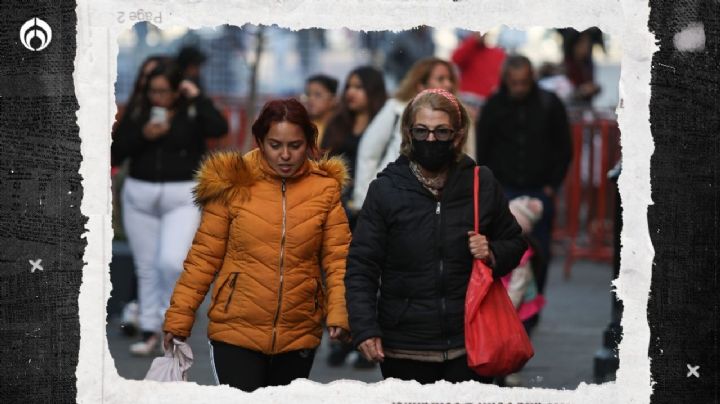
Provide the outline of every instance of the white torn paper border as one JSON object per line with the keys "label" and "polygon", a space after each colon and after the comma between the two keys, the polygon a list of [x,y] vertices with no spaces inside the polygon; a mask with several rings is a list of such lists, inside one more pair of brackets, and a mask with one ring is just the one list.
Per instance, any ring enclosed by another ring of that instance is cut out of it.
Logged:
{"label": "white torn paper border", "polygon": [[[648,357],[649,331],[646,313],[653,255],[646,214],[650,200],[650,157],[654,149],[649,124],[650,76],[651,57],[656,48],[653,35],[648,32],[649,3],[626,0],[570,0],[549,2],[509,0],[353,0],[333,1],[303,0],[145,1],[77,0],[77,50],[74,76],[83,159],[80,170],[85,190],[81,210],[89,218],[84,270],[79,300],[81,339],[77,373],[77,402],[82,403],[114,403],[285,402],[290,400],[294,403],[337,402],[349,403],[392,402],[525,402],[566,403],[649,402],[651,391],[650,361]],[[623,156],[623,172],[619,181],[623,212],[621,274],[615,285],[624,305],[622,324],[624,333],[620,348],[620,365],[616,381],[599,385],[580,384],[575,390],[507,388],[471,383],[422,386],[414,382],[386,381],[370,385],[356,381],[339,381],[324,385],[304,380],[297,381],[286,387],[262,389],[250,395],[226,386],[199,386],[193,383],[162,383],[128,380],[119,376],[107,346],[106,331],[106,305],[110,290],[109,263],[111,259],[110,129],[115,115],[114,88],[119,34],[132,26],[132,21],[118,22],[117,14],[132,10],[162,14],[162,20],[154,23],[162,29],[174,26],[196,28],[226,24],[273,24],[294,29],[313,27],[336,28],[346,27],[355,30],[403,30],[419,25],[461,28],[484,31],[501,24],[521,29],[532,26],[585,28],[594,26],[619,39],[623,46],[620,87],[621,106],[618,110]]]}

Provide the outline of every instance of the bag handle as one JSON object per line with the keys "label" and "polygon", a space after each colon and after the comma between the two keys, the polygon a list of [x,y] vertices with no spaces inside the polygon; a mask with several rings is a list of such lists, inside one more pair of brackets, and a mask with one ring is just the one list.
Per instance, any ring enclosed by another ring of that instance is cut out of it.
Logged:
{"label": "bag handle", "polygon": [[474,169],[474,225],[474,229],[475,233],[479,234],[479,186],[480,178],[479,173],[480,167],[476,165]]}

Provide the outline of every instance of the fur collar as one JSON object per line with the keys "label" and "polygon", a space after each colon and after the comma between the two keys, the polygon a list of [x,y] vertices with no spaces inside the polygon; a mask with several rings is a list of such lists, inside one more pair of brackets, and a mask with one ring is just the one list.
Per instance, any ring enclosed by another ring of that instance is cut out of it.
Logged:
{"label": "fur collar", "polygon": [[[210,154],[201,164],[196,173],[197,184],[193,190],[194,200],[197,205],[201,206],[215,200],[220,200],[226,203],[236,199],[245,200],[249,197],[249,188],[256,181],[267,176],[261,167],[264,162],[263,157],[259,149],[255,149],[243,156],[235,151],[223,151]],[[308,175],[314,174],[335,179],[342,189],[349,181],[348,171],[345,162],[339,157],[330,157],[326,156],[319,160],[309,160]]]}

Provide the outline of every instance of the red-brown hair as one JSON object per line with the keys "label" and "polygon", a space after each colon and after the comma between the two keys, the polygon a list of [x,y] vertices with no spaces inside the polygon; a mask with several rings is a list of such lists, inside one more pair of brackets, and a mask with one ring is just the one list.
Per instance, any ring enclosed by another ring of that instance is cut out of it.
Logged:
{"label": "red-brown hair", "polygon": [[310,158],[317,159],[318,155],[318,149],[316,143],[318,132],[317,128],[311,121],[306,109],[300,102],[292,98],[287,99],[269,101],[264,105],[260,114],[252,126],[252,133],[257,143],[261,144],[269,132],[271,124],[285,121],[299,126],[304,134],[307,145],[308,155]]}

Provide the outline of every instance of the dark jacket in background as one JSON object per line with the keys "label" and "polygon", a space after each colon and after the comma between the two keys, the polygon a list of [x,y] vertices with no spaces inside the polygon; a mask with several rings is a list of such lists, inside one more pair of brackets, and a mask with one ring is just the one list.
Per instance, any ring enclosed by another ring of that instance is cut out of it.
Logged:
{"label": "dark jacket in background", "polygon": [[476,147],[478,164],[485,165],[491,169],[500,183],[505,187],[522,188],[541,188],[548,185],[556,189],[562,183],[572,156],[572,143],[566,110],[560,99],[556,95],[535,86],[526,99],[519,101],[513,100],[503,85],[499,91],[489,98],[481,113],[476,129],[477,139]]}
{"label": "dark jacket in background", "polygon": [[[446,350],[464,346],[464,301],[473,261],[468,245],[468,232],[474,229],[473,190],[474,161],[466,156],[452,167],[440,201],[424,188],[411,172],[408,159],[402,155],[397,161],[387,166],[371,184],[354,232],[350,248],[345,279],[348,310],[354,346],[371,337],[382,337],[383,346],[399,349],[430,350]],[[482,167],[481,172],[480,209],[480,232],[487,236],[496,259],[493,276],[500,277],[516,267],[526,247],[521,235],[521,229],[510,212],[502,191],[489,169]]]}
{"label": "dark jacket in background", "polygon": [[136,179],[153,182],[188,181],[192,179],[206,150],[206,138],[219,137],[228,132],[228,126],[226,120],[209,99],[201,95],[194,99],[188,108],[178,110],[171,121],[169,131],[165,136],[153,141],[145,140],[142,129],[146,122],[137,122],[126,113],[117,125],[111,148],[111,164],[115,166],[120,165],[126,158],[130,158],[129,176]]}
{"label": "dark jacket in background", "polygon": [[357,160],[358,151],[361,138],[363,134],[355,135],[350,132],[345,132],[341,139],[337,139],[333,145],[330,137],[324,136],[323,141],[320,146],[322,150],[329,150],[329,157],[339,156],[343,158],[347,166],[350,182],[343,188],[342,195],[342,200],[344,204],[352,198]]}

